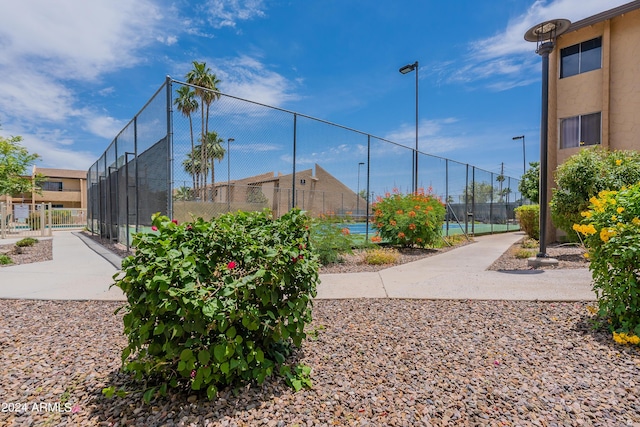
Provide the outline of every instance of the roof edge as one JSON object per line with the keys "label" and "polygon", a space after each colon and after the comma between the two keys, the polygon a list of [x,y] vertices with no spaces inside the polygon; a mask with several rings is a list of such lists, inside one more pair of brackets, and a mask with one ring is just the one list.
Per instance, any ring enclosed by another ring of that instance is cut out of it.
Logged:
{"label": "roof edge", "polygon": [[602,22],[635,10],[640,8],[640,0],[635,0],[631,2],[586,18],[571,24],[568,30],[563,34],[566,34],[580,29],[586,27]]}

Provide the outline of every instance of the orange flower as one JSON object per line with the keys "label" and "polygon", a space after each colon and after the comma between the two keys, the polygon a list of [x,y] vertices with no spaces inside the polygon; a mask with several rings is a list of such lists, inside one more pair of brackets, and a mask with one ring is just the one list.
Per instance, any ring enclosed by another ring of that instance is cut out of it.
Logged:
{"label": "orange flower", "polygon": [[348,227],[347,229],[346,226],[344,229],[343,227],[341,231],[343,235],[350,235],[350,231]]}
{"label": "orange flower", "polygon": [[417,237],[416,242],[421,243],[422,243],[423,239],[422,238],[418,238]]}
{"label": "orange flower", "polygon": [[375,216],[382,216],[383,214],[382,210],[379,209],[375,211]]}
{"label": "orange flower", "polygon": [[397,222],[394,220],[390,220],[390,225],[392,226],[396,226]]}
{"label": "orange flower", "polygon": [[403,232],[399,232],[397,236],[399,236],[397,237],[401,239],[405,238],[405,234]]}
{"label": "orange flower", "polygon": [[377,243],[382,241],[381,237],[376,235],[377,236],[375,236],[371,238],[371,242]]}
{"label": "orange flower", "polygon": [[419,205],[415,205],[417,206],[414,206],[414,209],[419,211],[420,210],[420,206]]}
{"label": "orange flower", "polygon": [[410,211],[408,214],[408,216],[412,218],[416,216],[416,213],[414,211]]}
{"label": "orange flower", "polygon": [[396,214],[401,215],[403,214],[403,210],[398,210],[397,209]]}
{"label": "orange flower", "polygon": [[416,225],[413,223],[411,223],[408,228],[411,230],[415,230],[416,229]]}

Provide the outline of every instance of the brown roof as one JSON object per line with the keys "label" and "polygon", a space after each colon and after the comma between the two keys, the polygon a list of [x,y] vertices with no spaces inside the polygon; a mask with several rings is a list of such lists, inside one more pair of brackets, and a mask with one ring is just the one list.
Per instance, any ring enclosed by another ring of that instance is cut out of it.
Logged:
{"label": "brown roof", "polygon": [[83,170],[56,169],[54,168],[42,168],[36,167],[36,172],[50,178],[64,178],[83,179],[87,179],[87,171]]}

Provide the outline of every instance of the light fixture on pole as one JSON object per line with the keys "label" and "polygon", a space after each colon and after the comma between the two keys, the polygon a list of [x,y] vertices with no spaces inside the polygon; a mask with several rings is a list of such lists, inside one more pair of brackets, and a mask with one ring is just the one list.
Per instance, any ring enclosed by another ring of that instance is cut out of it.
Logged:
{"label": "light fixture on pole", "polygon": [[523,176],[526,172],[526,163],[525,144],[525,135],[520,135],[522,136],[516,136],[511,139],[515,140],[519,140],[522,139],[523,145]]}
{"label": "light fixture on pole", "polygon": [[228,207],[227,212],[230,212],[230,143],[235,141],[235,139],[233,138],[228,138],[227,141],[227,154],[226,152],[227,158],[227,203]]}
{"label": "light fixture on pole", "polygon": [[418,114],[418,92],[418,76],[419,64],[417,60],[415,63],[406,65],[400,68],[399,71],[402,74],[406,74],[411,72],[415,70],[416,74],[415,87],[415,99],[416,97],[415,106],[415,149],[414,154],[412,159],[413,167],[413,177],[412,181],[413,193],[417,193],[418,181]]}
{"label": "light fixture on pole", "polygon": [[540,216],[540,240],[539,238],[540,248],[536,258],[529,259],[529,265],[537,266],[543,264],[557,264],[557,260],[550,259],[546,253],[546,228],[548,203],[547,202],[547,176],[548,126],[548,97],[549,75],[549,54],[553,51],[556,38],[567,30],[571,24],[570,20],[562,19],[556,19],[543,22],[534,26],[527,31],[524,36],[525,41],[536,42],[537,46],[536,51],[542,58],[542,102],[540,150],[540,189],[539,194]]}
{"label": "light fixture on pole", "polygon": [[357,186],[356,213],[357,216],[360,215],[359,210],[359,201],[361,196],[360,195],[360,167],[366,163],[362,162],[359,162],[358,165],[358,173]]}

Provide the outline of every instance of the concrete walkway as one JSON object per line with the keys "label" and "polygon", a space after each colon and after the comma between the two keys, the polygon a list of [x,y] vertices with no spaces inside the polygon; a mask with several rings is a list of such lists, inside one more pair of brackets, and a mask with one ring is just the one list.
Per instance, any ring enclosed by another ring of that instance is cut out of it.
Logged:
{"label": "concrete walkway", "polygon": [[[316,299],[368,298],[473,299],[570,301],[583,300],[595,300],[595,295],[591,289],[591,274],[587,269],[537,270],[528,270],[517,272],[486,271],[487,267],[524,234],[518,232],[477,237],[475,243],[421,260],[371,273],[323,274]],[[83,300],[125,300],[124,296],[118,288],[109,288],[113,281],[112,277],[118,270],[120,258],[100,245],[78,233],[60,231],[53,234],[53,260],[39,263],[27,264],[0,268],[0,298]],[[0,244],[11,243],[15,241],[4,239]]]}

